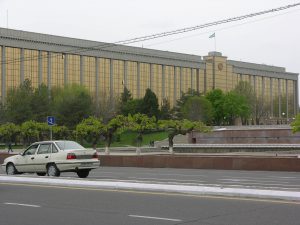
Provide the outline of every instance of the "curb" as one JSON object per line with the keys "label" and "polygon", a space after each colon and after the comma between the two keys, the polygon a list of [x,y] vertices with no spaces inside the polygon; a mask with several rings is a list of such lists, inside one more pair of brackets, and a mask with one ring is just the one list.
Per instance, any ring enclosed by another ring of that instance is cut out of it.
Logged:
{"label": "curb", "polygon": [[161,192],[172,193],[191,194],[205,196],[218,196],[237,197],[250,198],[282,200],[296,201],[300,201],[300,192],[285,191],[273,190],[251,189],[216,187],[202,186],[182,185],[160,184],[152,184],[139,182],[137,183],[123,182],[101,181],[96,181],[77,179],[53,178],[45,178],[23,177],[17,177],[2,175],[0,175],[0,181],[3,182],[34,184],[53,185],[61,186],[84,187],[108,189],[119,190],[129,190],[146,191]]}

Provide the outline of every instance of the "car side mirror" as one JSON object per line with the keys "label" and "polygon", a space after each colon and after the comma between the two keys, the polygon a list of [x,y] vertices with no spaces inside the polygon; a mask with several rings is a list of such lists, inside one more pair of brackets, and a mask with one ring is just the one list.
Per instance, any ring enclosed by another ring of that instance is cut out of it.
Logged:
{"label": "car side mirror", "polygon": [[19,155],[23,156],[24,154],[24,152],[20,152]]}

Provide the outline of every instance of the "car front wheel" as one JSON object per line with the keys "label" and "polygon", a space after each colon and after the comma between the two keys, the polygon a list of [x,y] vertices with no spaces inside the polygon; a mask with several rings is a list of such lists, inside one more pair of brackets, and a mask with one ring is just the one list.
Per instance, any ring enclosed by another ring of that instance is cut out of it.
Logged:
{"label": "car front wheel", "polygon": [[57,177],[60,176],[60,172],[56,166],[55,164],[50,164],[49,166],[48,164],[47,171],[48,176],[53,176]]}
{"label": "car front wheel", "polygon": [[7,175],[14,175],[18,173],[18,172],[15,167],[13,163],[9,163],[6,167],[6,171]]}
{"label": "car front wheel", "polygon": [[86,178],[89,174],[90,170],[79,170],[78,172],[77,170],[77,174],[79,178]]}

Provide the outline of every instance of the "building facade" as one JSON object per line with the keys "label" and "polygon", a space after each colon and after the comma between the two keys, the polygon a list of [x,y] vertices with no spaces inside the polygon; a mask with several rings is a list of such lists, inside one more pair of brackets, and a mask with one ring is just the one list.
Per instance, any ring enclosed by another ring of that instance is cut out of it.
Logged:
{"label": "building facade", "polygon": [[43,83],[47,85],[49,90],[54,86],[62,86],[74,83],[83,85],[89,90],[95,101],[99,101],[104,95],[114,99],[121,94],[126,86],[132,94],[133,98],[139,98],[143,97],[147,88],[155,92],[160,104],[166,98],[172,107],[176,104],[176,100],[180,98],[181,94],[191,89],[204,93],[217,88],[221,89],[226,92],[232,90],[241,81],[248,81],[252,86],[258,99],[261,99],[268,112],[264,116],[269,119],[274,118],[287,120],[293,118],[297,112],[298,104],[298,74],[286,72],[285,68],[230,60],[218,52],[211,52],[205,57],[193,55],[170,52],[91,41],[29,32],[0,28],[0,100],[4,102],[9,89],[17,87],[26,79],[30,79],[34,88]]}

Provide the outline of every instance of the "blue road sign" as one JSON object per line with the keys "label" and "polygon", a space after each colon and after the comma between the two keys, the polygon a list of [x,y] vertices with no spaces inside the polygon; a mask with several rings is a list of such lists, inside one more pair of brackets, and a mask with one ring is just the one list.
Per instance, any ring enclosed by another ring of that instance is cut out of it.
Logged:
{"label": "blue road sign", "polygon": [[53,116],[49,116],[48,115],[47,120],[48,125],[52,126],[55,125],[55,117]]}

